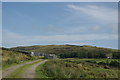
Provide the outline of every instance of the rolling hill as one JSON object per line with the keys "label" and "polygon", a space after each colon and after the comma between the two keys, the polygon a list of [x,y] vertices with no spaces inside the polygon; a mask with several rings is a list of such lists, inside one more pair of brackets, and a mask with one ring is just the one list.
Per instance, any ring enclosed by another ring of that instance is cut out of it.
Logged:
{"label": "rolling hill", "polygon": [[[99,58],[109,57],[107,56],[112,57],[113,55],[113,53],[120,53],[120,51],[116,49],[105,48],[93,46],[85,45],[81,46],[71,45],[43,45],[45,46],[41,45],[37,45],[33,46],[25,46],[10,48],[10,50],[22,50],[27,51],[38,52],[50,54],[55,54],[60,57],[65,56],[62,58],[64,58],[68,57],[66,58],[72,57],[85,56],[81,58],[93,58],[91,57],[96,56],[96,58],[100,57]],[[87,55],[88,55],[88,57],[84,57]]]}

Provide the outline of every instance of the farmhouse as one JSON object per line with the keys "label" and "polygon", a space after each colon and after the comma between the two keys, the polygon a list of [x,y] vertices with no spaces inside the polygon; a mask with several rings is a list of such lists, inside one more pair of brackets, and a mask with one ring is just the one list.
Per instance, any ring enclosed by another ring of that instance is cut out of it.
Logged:
{"label": "farmhouse", "polygon": [[22,50],[14,50],[14,51],[23,53],[30,56],[44,56],[46,58],[51,59],[56,58],[58,57],[54,54],[50,54],[37,52],[33,52]]}
{"label": "farmhouse", "polygon": [[50,54],[42,53],[32,52],[31,51],[30,56],[43,56],[50,59],[55,58],[56,58],[58,57],[54,54]]}

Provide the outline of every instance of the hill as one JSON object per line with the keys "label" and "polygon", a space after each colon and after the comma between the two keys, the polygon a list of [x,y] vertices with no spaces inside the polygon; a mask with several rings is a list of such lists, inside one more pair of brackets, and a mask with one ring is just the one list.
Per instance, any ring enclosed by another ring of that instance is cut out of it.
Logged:
{"label": "hill", "polygon": [[117,54],[120,53],[120,51],[115,49],[105,48],[93,46],[84,45],[84,46],[69,45],[43,45],[45,46],[41,45],[37,45],[35,46],[24,46],[11,48],[11,50],[23,50],[27,51],[38,52],[50,54],[56,54],[58,57],[63,58],[70,58],[74,57],[85,58],[105,58],[109,56],[109,57],[113,57],[114,53],[116,56],[116,52]]}
{"label": "hill", "polygon": [[2,51],[2,55],[1,53],[2,57],[2,64],[3,68],[8,67],[13,64],[18,64],[22,62],[35,59],[36,58],[34,58],[31,56],[29,56],[25,54],[18,52],[16,52],[10,49],[6,48],[0,48],[0,51]]}

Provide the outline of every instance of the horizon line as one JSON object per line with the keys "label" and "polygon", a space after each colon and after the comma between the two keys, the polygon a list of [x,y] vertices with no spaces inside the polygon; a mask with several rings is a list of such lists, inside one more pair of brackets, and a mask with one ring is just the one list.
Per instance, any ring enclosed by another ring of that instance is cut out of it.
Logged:
{"label": "horizon line", "polygon": [[68,45],[81,46],[89,46],[102,48],[115,49],[116,49],[120,50],[119,48],[114,48],[101,46],[89,45],[83,45],[77,44],[79,45],[73,44],[43,44],[39,45],[21,45],[9,47],[1,46],[4,48],[11,48],[20,47],[24,47],[37,46],[43,46],[56,45]]}

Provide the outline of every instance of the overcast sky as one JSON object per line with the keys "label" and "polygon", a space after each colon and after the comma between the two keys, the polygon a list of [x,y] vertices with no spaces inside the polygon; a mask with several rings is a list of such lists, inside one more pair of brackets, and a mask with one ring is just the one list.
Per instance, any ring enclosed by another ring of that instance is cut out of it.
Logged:
{"label": "overcast sky", "polygon": [[31,45],[42,45],[61,44],[65,44],[84,45],[90,45],[103,47],[114,48],[118,48],[118,22],[117,23],[118,17],[118,3],[116,2],[66,2],[40,2],[32,3],[28,2],[24,3],[23,2],[15,3],[11,3],[3,3],[3,30],[2,28],[3,34],[3,46],[6,47],[22,46]]}

